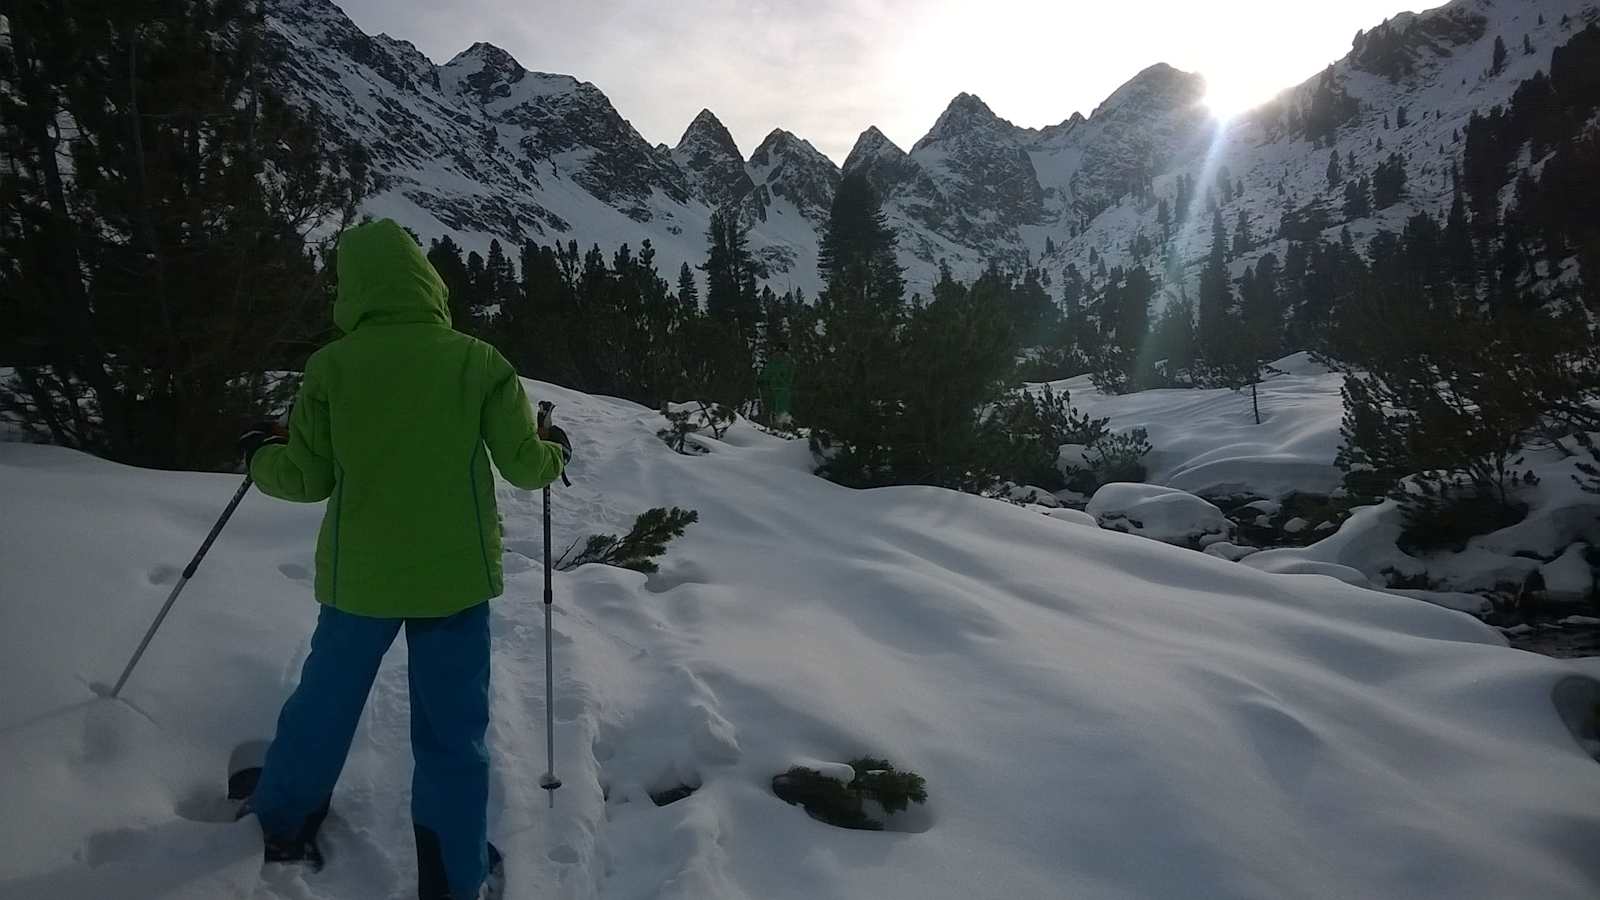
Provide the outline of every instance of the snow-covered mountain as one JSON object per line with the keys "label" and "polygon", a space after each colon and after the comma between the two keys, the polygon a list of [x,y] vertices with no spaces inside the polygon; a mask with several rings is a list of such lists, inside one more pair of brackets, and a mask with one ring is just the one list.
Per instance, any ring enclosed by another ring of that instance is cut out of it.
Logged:
{"label": "snow-covered mountain", "polygon": [[[1167,287],[1192,279],[1209,242],[1212,195],[1231,230],[1242,211],[1261,245],[1234,263],[1238,272],[1276,244],[1283,212],[1326,200],[1332,230],[1349,224],[1357,237],[1449,203],[1449,171],[1463,149],[1455,137],[1472,113],[1506,102],[1521,81],[1549,64],[1551,51],[1600,14],[1595,0],[1458,0],[1430,12],[1402,15],[1356,36],[1350,55],[1247,116],[1220,125],[1202,108],[1203,79],[1159,63],[1140,72],[1091,112],[1042,129],[1016,127],[972,94],[960,94],[908,153],[873,126],[863,132],[842,171],[863,170],[885,196],[888,219],[898,229],[909,288],[926,291],[943,259],[958,276],[971,276],[994,258],[1011,267],[1037,261],[1054,277],[1072,262],[1086,272],[1091,249],[1112,265],[1138,263],[1174,272]],[[503,50],[483,42],[436,66],[407,41],[363,34],[330,0],[268,0],[270,30],[281,51],[274,76],[294,103],[316,110],[330,138],[367,146],[381,183],[366,210],[404,222],[425,239],[447,232],[468,248],[483,248],[489,240],[597,243],[605,249],[652,240],[663,272],[704,261],[708,217],[718,208],[736,209],[751,227],[750,246],[765,263],[772,287],[817,290],[816,240],[842,170],[798,136],[776,129],[747,160],[712,111],[701,111],[675,147],[649,144],[595,86],[568,76],[530,72]],[[1369,218],[1344,222],[1341,189],[1326,182],[1328,155],[1336,151],[1352,178],[1368,173],[1392,151],[1407,156],[1409,197]],[[1180,175],[1194,180],[1196,198],[1183,222],[1159,223],[1160,200],[1175,201]],[[1503,69],[1490,75],[1496,37],[1511,49]],[[1153,247],[1138,259],[1133,246],[1142,233]],[[1316,129],[1331,117],[1337,129]]]}

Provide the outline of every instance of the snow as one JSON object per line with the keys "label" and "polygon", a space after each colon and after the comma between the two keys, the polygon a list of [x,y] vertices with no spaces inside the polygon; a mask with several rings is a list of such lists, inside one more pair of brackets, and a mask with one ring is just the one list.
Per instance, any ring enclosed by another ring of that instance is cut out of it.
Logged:
{"label": "snow", "polygon": [[1541,567],[1539,571],[1543,579],[1547,595],[1552,599],[1575,601],[1585,600],[1595,589],[1596,573],[1584,555],[1590,545],[1575,542],[1555,560]]}
{"label": "snow", "polygon": [[1099,524],[1095,517],[1085,511],[1062,507],[1044,510],[1045,515],[1061,521],[1098,528]]}
{"label": "snow", "polygon": [[[1553,447],[1534,447],[1522,454],[1528,469],[1538,477],[1538,484],[1516,488],[1513,499],[1530,507],[1525,518],[1511,526],[1468,540],[1461,553],[1447,550],[1411,555],[1399,548],[1405,522],[1401,507],[1393,500],[1355,509],[1336,531],[1307,547],[1273,549],[1251,556],[1244,564],[1276,572],[1293,560],[1315,561],[1357,568],[1376,584],[1386,583],[1391,575],[1411,578],[1425,576],[1434,587],[1445,592],[1475,592],[1521,588],[1535,571],[1544,574],[1548,600],[1583,600],[1591,589],[1594,573],[1582,554],[1583,547],[1600,542],[1600,497],[1583,491],[1574,477],[1584,457]],[[1561,557],[1551,564],[1542,561],[1559,553]]]}
{"label": "snow", "polygon": [[1134,483],[1112,483],[1099,487],[1084,511],[1094,516],[1102,527],[1138,535],[1173,544],[1186,545],[1204,542],[1207,537],[1226,536],[1231,526],[1222,511],[1208,502],[1185,492],[1154,485]]}
{"label": "snow", "polygon": [[1204,549],[1205,554],[1233,561],[1237,561],[1254,553],[1259,552],[1258,548],[1239,545],[1226,541],[1219,541],[1208,544]]}
{"label": "snow", "polygon": [[1220,389],[1165,389],[1110,396],[1095,389],[1087,375],[1052,383],[1055,392],[1068,391],[1073,406],[1094,417],[1109,417],[1109,426],[1118,433],[1145,427],[1154,450],[1144,459],[1149,472],[1148,481],[1200,495],[1255,494],[1275,500],[1295,491],[1328,494],[1338,486],[1342,476],[1333,463],[1340,442],[1339,425],[1343,408],[1340,393],[1343,378],[1312,362],[1307,354],[1298,353],[1272,364],[1281,374],[1269,375],[1258,388],[1263,421],[1256,425],[1249,392]]}
{"label": "snow", "polygon": [[[661,416],[635,405],[529,382],[530,396],[556,402],[566,428],[585,445],[570,488],[554,490],[555,543],[625,527],[645,507],[678,504],[701,514],[652,575],[592,566],[555,576],[556,770],[565,782],[550,810],[542,789],[544,726],[539,494],[497,487],[507,534],[507,595],[493,604],[491,836],[508,854],[510,898],[1108,898],[1593,898],[1600,890],[1600,778],[1550,702],[1553,685],[1600,669],[1506,649],[1499,633],[1457,612],[1320,578],[1277,576],[1142,538],[1062,524],[1018,506],[926,487],[851,491],[810,475],[805,443],[772,438],[740,422],[710,456],[679,456],[656,438]],[[239,479],[235,476],[135,470],[51,447],[0,443],[0,896],[55,899],[239,897],[362,900],[412,896],[405,650],[395,648],[376,682],[326,829],[330,863],[322,874],[262,873],[255,823],[205,824],[183,817],[219,793],[226,759],[237,742],[266,736],[304,658],[316,609],[308,586],[319,508],[248,496],[116,702],[94,696],[88,683],[113,679]],[[881,756],[928,779],[919,833],[850,833],[817,822],[771,795],[770,779],[798,760]],[[658,809],[648,791],[698,783],[693,796]]]}

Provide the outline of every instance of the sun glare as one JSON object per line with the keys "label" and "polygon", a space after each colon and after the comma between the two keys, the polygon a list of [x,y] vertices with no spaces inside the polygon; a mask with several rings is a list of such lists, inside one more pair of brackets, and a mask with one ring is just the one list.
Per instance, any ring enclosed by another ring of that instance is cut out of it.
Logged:
{"label": "sun glare", "polygon": [[1261,102],[1262,98],[1248,84],[1208,75],[1206,79],[1207,87],[1203,103],[1215,118],[1226,120],[1233,118]]}

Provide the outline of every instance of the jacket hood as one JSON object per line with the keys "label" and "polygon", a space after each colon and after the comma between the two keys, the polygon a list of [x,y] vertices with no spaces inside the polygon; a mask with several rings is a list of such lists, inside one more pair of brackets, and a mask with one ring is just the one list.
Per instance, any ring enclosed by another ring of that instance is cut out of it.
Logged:
{"label": "jacket hood", "polygon": [[348,229],[340,236],[337,253],[338,292],[333,311],[334,322],[344,333],[351,333],[363,325],[380,324],[432,323],[451,326],[447,289],[417,243],[395,221],[384,219]]}

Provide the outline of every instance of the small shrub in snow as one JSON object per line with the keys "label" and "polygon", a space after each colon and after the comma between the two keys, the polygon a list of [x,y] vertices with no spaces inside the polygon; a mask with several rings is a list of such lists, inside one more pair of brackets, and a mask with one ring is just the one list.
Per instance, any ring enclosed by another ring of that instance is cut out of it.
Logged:
{"label": "small shrub in snow", "polygon": [[1118,482],[1143,482],[1148,473],[1142,459],[1153,449],[1148,439],[1148,432],[1143,428],[1136,428],[1126,433],[1109,433],[1090,445],[1090,460],[1091,470],[1099,484]]}
{"label": "small shrub in snow", "polygon": [[668,541],[682,536],[687,526],[698,521],[698,513],[693,510],[657,507],[646,511],[638,517],[628,534],[620,538],[612,534],[590,535],[582,552],[569,560],[570,548],[555,565],[556,570],[567,571],[591,563],[605,564],[647,573],[654,573],[659,569],[654,559],[664,554]]}
{"label": "small shrub in snow", "polygon": [[900,772],[886,760],[863,756],[848,763],[856,775],[848,784],[810,768],[796,766],[773,779],[773,790],[778,797],[793,805],[801,805],[811,817],[838,827],[878,831],[884,830],[885,823],[871,816],[867,803],[872,802],[888,816],[907,810],[912,802],[921,804],[927,801],[925,778],[913,772]]}
{"label": "small shrub in snow", "polygon": [[1497,496],[1484,493],[1465,486],[1454,489],[1429,486],[1422,489],[1429,492],[1404,505],[1405,525],[1398,542],[1401,550],[1412,555],[1443,549],[1461,552],[1471,537],[1490,533],[1515,524],[1527,515],[1528,505],[1518,502],[1507,503]]}
{"label": "small shrub in snow", "polygon": [[658,431],[657,435],[675,451],[687,455],[705,452],[688,441],[689,436],[698,433],[703,429],[709,430],[714,438],[721,440],[736,419],[734,410],[723,404],[702,402],[697,403],[695,407],[685,407],[676,411],[668,409],[662,412],[669,424],[667,428]]}
{"label": "small shrub in snow", "polygon": [[1058,393],[1047,385],[1036,391],[1015,391],[996,405],[988,422],[996,434],[996,454],[1001,460],[1001,476],[1021,484],[1036,484],[1056,491],[1067,485],[1063,472],[1056,462],[1062,445],[1095,445],[1105,437],[1107,419],[1090,417],[1073,409],[1067,391]]}

